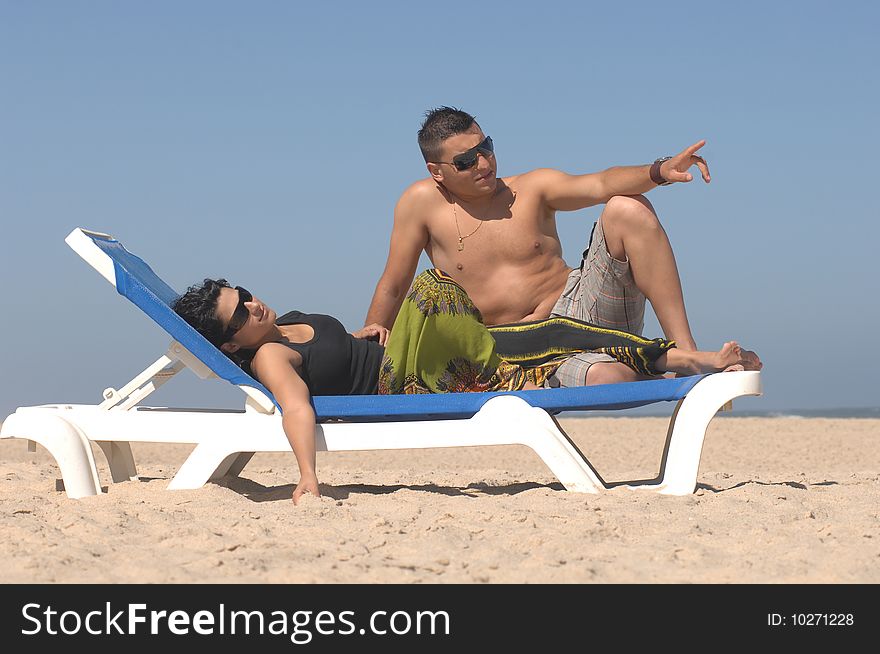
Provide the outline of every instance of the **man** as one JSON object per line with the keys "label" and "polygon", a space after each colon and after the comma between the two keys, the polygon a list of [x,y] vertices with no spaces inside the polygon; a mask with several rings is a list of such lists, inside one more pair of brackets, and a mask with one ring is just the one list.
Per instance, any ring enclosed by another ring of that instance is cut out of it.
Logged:
{"label": "man", "polygon": [[[611,168],[595,174],[571,175],[552,169],[538,169],[515,176],[498,178],[493,144],[470,114],[445,106],[428,112],[417,138],[430,175],[407,188],[396,205],[387,263],[375,290],[365,323],[373,327],[383,344],[412,281],[422,249],[436,267],[452,275],[468,293],[488,326],[565,316],[640,335],[644,322],[645,299],[650,301],[666,337],[685,350],[696,350],[685,309],[680,281],[671,245],[653,208],[643,194],[659,185],[692,181],[690,167],[697,166],[705,183],[711,181],[707,164],[697,152],[706,142],[701,140],[674,157],[664,157],[649,165]],[[606,205],[594,227],[580,268],[571,269],[564,260],[555,222],[556,211],[572,211],[600,204]],[[585,353],[572,358],[557,371],[554,382],[566,386],[620,381],[616,373],[622,367],[593,365],[611,361],[605,354]]]}

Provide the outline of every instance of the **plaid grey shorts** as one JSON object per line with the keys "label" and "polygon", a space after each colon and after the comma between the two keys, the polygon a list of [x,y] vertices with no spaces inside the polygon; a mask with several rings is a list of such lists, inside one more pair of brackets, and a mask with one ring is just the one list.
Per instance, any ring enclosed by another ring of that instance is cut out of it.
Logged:
{"label": "plaid grey shorts", "polygon": [[[641,335],[644,325],[645,297],[635,284],[628,261],[620,261],[613,258],[607,249],[600,219],[595,223],[588,248],[584,253],[580,268],[573,269],[569,275],[565,288],[552,310],[550,316],[571,317],[598,325]],[[588,369],[595,363],[616,361],[607,354],[585,352],[571,356],[546,382],[544,386],[584,386]]]}

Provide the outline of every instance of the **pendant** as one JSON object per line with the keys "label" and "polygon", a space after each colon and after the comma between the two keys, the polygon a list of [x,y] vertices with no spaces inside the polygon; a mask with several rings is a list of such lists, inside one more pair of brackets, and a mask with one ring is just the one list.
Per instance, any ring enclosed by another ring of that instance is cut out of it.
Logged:
{"label": "pendant", "polygon": [[463,238],[459,237],[458,242],[458,251],[463,251],[464,247],[463,242]]}

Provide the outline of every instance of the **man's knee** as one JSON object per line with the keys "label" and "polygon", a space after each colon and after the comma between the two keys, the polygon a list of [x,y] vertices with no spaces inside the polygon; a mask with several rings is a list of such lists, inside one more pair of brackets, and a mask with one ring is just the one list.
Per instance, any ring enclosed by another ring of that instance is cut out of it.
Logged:
{"label": "man's knee", "polygon": [[635,230],[660,229],[660,222],[652,205],[643,195],[625,196],[612,196],[607,203],[602,213],[603,229],[612,231],[619,230]]}
{"label": "man's knee", "polygon": [[608,384],[635,381],[638,379],[638,375],[631,369],[627,366],[619,362],[601,362],[592,364],[587,372],[585,381],[586,385],[591,385]]}

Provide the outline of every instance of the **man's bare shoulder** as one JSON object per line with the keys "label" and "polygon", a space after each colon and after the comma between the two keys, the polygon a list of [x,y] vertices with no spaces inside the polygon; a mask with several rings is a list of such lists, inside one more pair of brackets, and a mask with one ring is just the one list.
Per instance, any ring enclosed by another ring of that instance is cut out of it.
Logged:
{"label": "man's bare shoulder", "polygon": [[426,227],[429,217],[441,203],[446,202],[432,179],[428,178],[415,182],[405,189],[398,200],[394,213],[395,226],[421,229]]}
{"label": "man's bare shoulder", "polygon": [[429,203],[434,204],[443,201],[443,197],[439,190],[435,181],[431,178],[424,178],[413,183],[403,191],[398,201],[398,207],[422,207]]}

